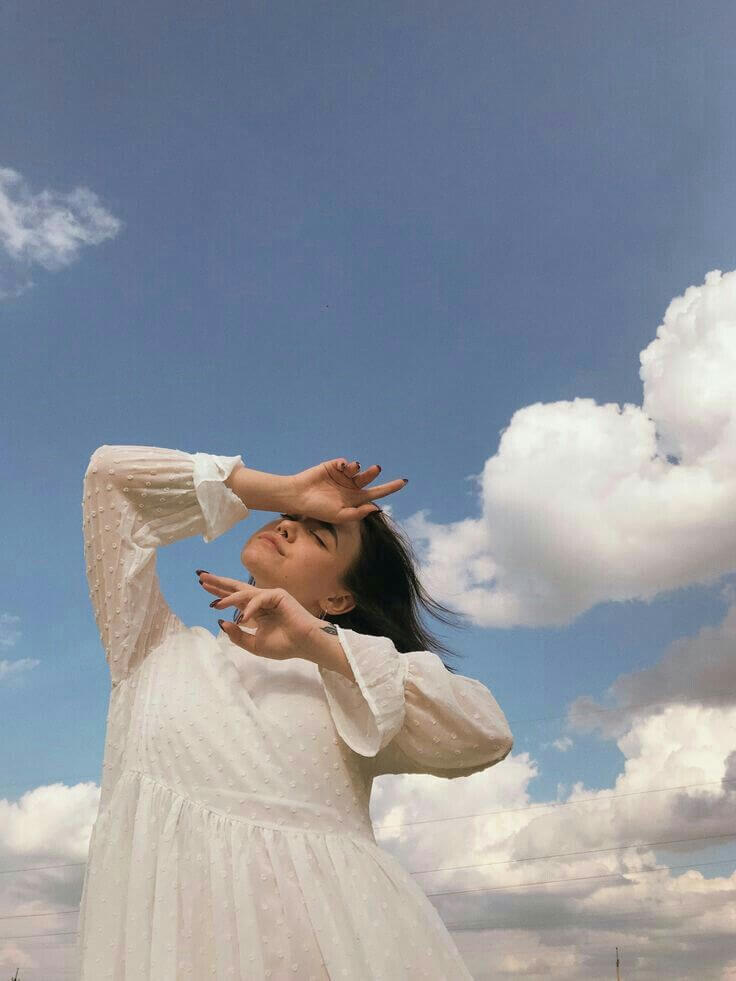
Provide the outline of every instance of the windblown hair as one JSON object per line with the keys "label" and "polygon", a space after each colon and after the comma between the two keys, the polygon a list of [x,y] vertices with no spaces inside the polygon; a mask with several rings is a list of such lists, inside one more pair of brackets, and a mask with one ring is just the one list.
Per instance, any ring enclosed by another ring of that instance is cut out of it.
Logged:
{"label": "windblown hair", "polygon": [[[441,656],[464,657],[447,648],[420,620],[421,609],[447,625],[466,627],[461,621],[464,616],[433,599],[424,588],[416,571],[417,561],[412,545],[396,524],[383,512],[376,512],[360,520],[361,546],[355,559],[343,577],[343,585],[354,595],[355,607],[346,613],[335,615],[326,614],[324,620],[366,635],[389,637],[399,652],[430,651],[440,656],[447,670],[454,674],[458,672]],[[256,584],[252,575],[248,583]]]}

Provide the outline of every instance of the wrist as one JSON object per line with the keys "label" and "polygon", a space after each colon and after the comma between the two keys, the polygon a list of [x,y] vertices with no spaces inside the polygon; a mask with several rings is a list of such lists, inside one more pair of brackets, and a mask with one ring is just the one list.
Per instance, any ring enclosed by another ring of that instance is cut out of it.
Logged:
{"label": "wrist", "polygon": [[314,623],[309,632],[304,656],[319,667],[337,672],[354,682],[355,678],[351,667],[341,644],[334,625],[314,617]]}

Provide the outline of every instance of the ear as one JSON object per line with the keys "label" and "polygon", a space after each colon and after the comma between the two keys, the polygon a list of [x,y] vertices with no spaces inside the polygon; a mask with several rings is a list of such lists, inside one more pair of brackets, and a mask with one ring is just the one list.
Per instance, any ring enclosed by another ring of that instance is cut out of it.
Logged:
{"label": "ear", "polygon": [[356,605],[353,595],[348,592],[329,598],[327,604],[328,607],[327,612],[331,615],[340,615],[351,611]]}

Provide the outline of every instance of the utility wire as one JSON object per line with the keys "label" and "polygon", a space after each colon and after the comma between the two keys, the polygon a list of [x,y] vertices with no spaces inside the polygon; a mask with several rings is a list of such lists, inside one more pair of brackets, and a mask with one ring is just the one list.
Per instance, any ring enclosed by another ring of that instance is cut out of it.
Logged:
{"label": "utility wire", "polygon": [[503,890],[550,884],[556,884],[606,878],[618,878],[626,876],[636,876],[666,870],[674,870],[693,869],[726,864],[736,861],[736,855],[717,861],[670,866],[664,865],[649,869],[634,870],[612,873],[569,877],[487,887],[477,887],[472,889],[445,891],[433,893],[426,893],[427,896],[454,895],[473,892],[481,892]]}
{"label": "utility wire", "polygon": [[657,793],[689,789],[705,786],[729,784],[736,783],[736,779],[724,779],[662,788],[653,788],[642,790],[567,801],[532,804],[520,807],[442,818],[424,819],[392,825],[383,825],[375,826],[373,830],[385,830],[410,826],[420,824],[463,819],[468,818],[513,813],[542,808],[557,808],[586,803]]}
{"label": "utility wire", "polygon": [[37,867],[25,867],[21,868],[0,870],[0,874],[20,873],[22,872],[74,867],[78,867],[86,865],[86,862],[79,862],[77,863],[68,863],[56,865],[49,865]]}
{"label": "utility wire", "polygon": [[720,834],[707,835],[688,838],[626,844],[602,848],[579,851],[525,857],[474,864],[465,866],[445,867],[434,869],[412,871],[412,875],[427,874],[437,872],[463,870],[499,865],[505,865],[533,861],[539,861],[622,850],[632,848],[645,848],[673,844],[679,844],[698,841],[736,837],[736,827],[733,831]]}
{"label": "utility wire", "polygon": [[[604,878],[616,878],[624,876],[636,876],[660,871],[671,870],[693,869],[728,864],[736,861],[736,856],[721,860],[699,863],[690,863],[683,865],[664,865],[649,869],[629,870],[621,872],[583,876],[577,876],[523,883],[519,883],[488,887],[483,887],[461,890],[442,891],[431,893],[424,893],[429,897],[461,894],[471,892],[482,892],[503,890],[540,885],[553,884]],[[23,935],[23,938],[38,938],[53,936],[58,936],[78,933],[78,931],[69,931],[64,933],[34,934]],[[52,912],[42,914],[22,914],[0,917],[4,919],[21,918],[26,916],[47,915],[58,915]],[[22,938],[17,936],[13,937],[0,936],[0,941]],[[79,912],[78,909],[61,912],[66,913]],[[462,924],[445,924],[454,928]]]}
{"label": "utility wire", "polygon": [[[540,861],[623,850],[633,848],[646,848],[666,845],[687,843],[697,841],[715,840],[736,837],[736,829],[730,832],[677,839],[673,839],[625,844],[581,851],[558,853],[536,856],[532,856],[452,867],[441,867],[433,869],[410,871],[412,875],[430,874],[439,872],[468,870],[501,865],[507,865],[532,861]],[[38,912],[22,914],[0,915],[0,920],[8,919],[71,914],[80,911],[78,907],[70,910]]]}

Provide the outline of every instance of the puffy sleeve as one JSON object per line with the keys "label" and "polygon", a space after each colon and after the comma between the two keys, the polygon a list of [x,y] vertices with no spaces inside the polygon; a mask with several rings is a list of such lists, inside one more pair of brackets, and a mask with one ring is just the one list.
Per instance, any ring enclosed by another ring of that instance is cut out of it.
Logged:
{"label": "puffy sleeve", "polygon": [[156,548],[199,534],[209,543],[248,515],[250,511],[224,482],[241,459],[240,455],[229,457],[148,446],[102,445],[93,452],[84,476],[82,506],[85,565],[93,610],[114,686],[133,671],[170,631],[183,626],[162,596],[156,568]]}
{"label": "puffy sleeve", "polygon": [[369,636],[337,626],[338,637],[355,678],[354,682],[338,672],[319,666],[323,687],[337,733],[354,752],[373,759],[370,768],[374,776],[390,773],[425,773],[450,779],[481,771],[506,758],[513,746],[513,738],[506,717],[488,688],[478,680],[448,671],[438,654],[426,651],[399,653],[390,638]]}

